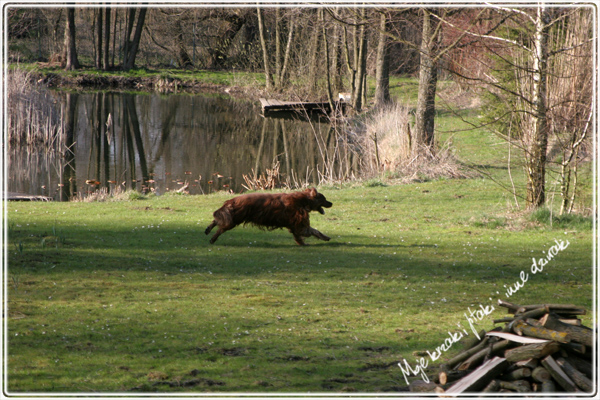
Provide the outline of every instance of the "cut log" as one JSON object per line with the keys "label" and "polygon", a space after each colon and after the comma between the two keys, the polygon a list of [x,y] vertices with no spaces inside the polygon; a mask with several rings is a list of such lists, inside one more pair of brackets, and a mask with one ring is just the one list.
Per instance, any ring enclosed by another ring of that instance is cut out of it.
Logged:
{"label": "cut log", "polygon": [[521,308],[521,306],[516,304],[511,303],[500,299],[498,299],[498,305],[502,307],[508,308],[513,314],[515,314],[517,310]]}
{"label": "cut log", "polygon": [[501,377],[509,381],[514,381],[530,377],[531,375],[531,370],[528,368],[520,368],[508,373],[505,374]]}
{"label": "cut log", "polygon": [[490,338],[486,337],[476,346],[472,347],[472,348],[461,353],[449,360],[446,364],[448,367],[452,368],[456,365],[465,360],[482,349],[487,345]]}
{"label": "cut log", "polygon": [[531,386],[528,381],[520,380],[519,381],[509,382],[504,381],[500,381],[500,386],[502,389],[506,389],[517,392],[523,393],[530,392],[532,391]]}
{"label": "cut log", "polygon": [[556,341],[562,343],[568,343],[571,341],[567,336],[567,332],[559,332],[554,330],[542,328],[537,327],[529,325],[522,321],[517,321],[513,328],[514,332],[520,335],[524,334],[531,337]]}
{"label": "cut log", "polygon": [[482,391],[482,393],[489,393],[498,392],[500,389],[500,381],[493,379]]}
{"label": "cut log", "polygon": [[541,308],[532,309],[525,312],[525,311],[521,312],[517,311],[516,316],[520,319],[534,318],[538,318],[549,312],[549,309],[546,307],[539,307]]}
{"label": "cut log", "polygon": [[563,344],[563,346],[568,352],[572,352],[580,355],[584,355],[588,356],[590,355],[588,351],[587,350],[586,346],[580,343],[570,342],[572,343]]}
{"label": "cut log", "polygon": [[428,393],[443,393],[444,389],[432,382],[426,382],[422,380],[415,380],[409,384],[409,389],[411,392]]}
{"label": "cut log", "polygon": [[561,322],[558,316],[551,313],[544,316],[539,322],[545,327],[552,330],[566,333],[568,338],[575,342],[583,344],[591,347],[593,343],[593,331],[586,327],[567,324]]}
{"label": "cut log", "polygon": [[551,355],[545,358],[541,361],[542,365],[546,368],[553,378],[565,391],[570,392],[577,392],[578,390],[576,385],[569,377],[561,368],[554,359]]}
{"label": "cut log", "polygon": [[571,355],[569,355],[566,359],[567,361],[579,371],[586,375],[588,377],[592,377],[593,375],[592,364],[589,362],[578,357]]}
{"label": "cut log", "polygon": [[464,343],[463,348],[466,350],[476,346],[477,345],[484,339],[486,335],[486,331],[487,330],[483,329],[479,332],[478,333],[478,337],[476,336],[472,336],[465,340]]}
{"label": "cut log", "polygon": [[[572,311],[575,311],[575,315],[585,315],[585,309],[581,307],[575,305],[569,304],[539,304],[535,305],[530,305],[522,306],[517,309],[517,313],[522,313],[530,310],[542,308],[546,308],[553,311],[563,314],[566,314]],[[583,312],[583,314],[578,313]]]}
{"label": "cut log", "polygon": [[577,386],[585,392],[591,392],[593,389],[593,385],[592,381],[574,367],[566,360],[563,358],[558,358],[556,361],[557,363],[567,375]]}
{"label": "cut log", "polygon": [[537,344],[529,344],[507,350],[504,355],[508,361],[513,362],[521,361],[532,358],[541,358],[549,355],[554,353],[560,349],[560,345],[558,342],[550,341],[549,342]]}
{"label": "cut log", "polygon": [[542,383],[541,392],[546,393],[555,393],[557,392],[555,382],[551,380],[549,380]]}
{"label": "cut log", "polygon": [[490,380],[502,373],[508,366],[507,360],[501,357],[494,357],[493,359],[489,360],[471,373],[460,380],[450,387],[446,392],[448,394],[459,394],[465,392],[475,392],[482,389],[488,384]]}
{"label": "cut log", "polygon": [[440,384],[443,385],[453,382],[459,379],[460,379],[468,374],[468,371],[443,371],[438,374],[438,379]]}
{"label": "cut log", "polygon": [[540,366],[533,370],[531,375],[534,380],[540,383],[542,383],[551,379],[551,375],[550,374],[544,367]]}
{"label": "cut log", "polygon": [[485,348],[474,354],[462,363],[458,368],[458,370],[469,370],[481,362],[487,355],[495,353],[504,350],[511,343],[508,339],[492,344],[491,348]]}

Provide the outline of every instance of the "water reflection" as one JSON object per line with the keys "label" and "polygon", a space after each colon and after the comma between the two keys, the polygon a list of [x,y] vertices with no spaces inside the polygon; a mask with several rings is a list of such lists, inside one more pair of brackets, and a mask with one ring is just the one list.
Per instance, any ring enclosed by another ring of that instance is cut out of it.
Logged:
{"label": "water reflection", "polygon": [[168,95],[98,92],[94,93],[55,93],[61,104],[65,149],[62,155],[42,151],[38,153],[22,148],[9,150],[9,191],[51,196],[57,200],[64,200],[102,188],[112,190],[116,187],[161,193],[178,190],[185,186],[191,194],[208,193],[219,190],[244,191],[244,174],[262,174],[276,162],[280,163],[280,172],[292,183],[318,184],[320,178],[335,168],[340,175],[353,175],[357,161],[352,155],[346,153],[341,163],[339,141],[329,124],[322,123],[263,118],[257,103],[215,95],[199,95],[177,94]]}

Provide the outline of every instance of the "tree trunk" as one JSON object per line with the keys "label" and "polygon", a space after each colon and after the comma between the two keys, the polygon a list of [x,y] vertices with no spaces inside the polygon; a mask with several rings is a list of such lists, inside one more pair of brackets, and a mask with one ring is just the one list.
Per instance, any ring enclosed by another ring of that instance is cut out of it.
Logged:
{"label": "tree trunk", "polygon": [[[144,7],[140,9],[134,37],[131,43],[131,47],[128,52],[129,53],[125,63],[124,64],[124,70],[129,70],[135,67],[135,61],[141,37],[143,27],[147,10],[148,9]],[[133,20],[130,21],[133,23]]]}
{"label": "tree trunk", "polygon": [[105,8],[104,26],[104,43],[103,66],[103,70],[110,70],[110,59],[109,55],[110,51],[109,52],[110,46],[110,34],[111,12],[111,8],[109,7]]}
{"label": "tree trunk", "polygon": [[135,8],[126,9],[127,15],[125,19],[125,33],[123,37],[122,64],[123,69],[125,69],[125,66],[129,58],[129,54],[131,45],[130,39],[135,19]]}
{"label": "tree trunk", "polygon": [[67,8],[67,15],[65,33],[64,52],[65,50],[65,70],[72,70],[80,68],[80,65],[78,61],[76,47],[76,40],[75,17],[75,8]]}
{"label": "tree trunk", "polygon": [[379,37],[379,41],[377,50],[376,73],[375,107],[380,107],[386,104],[390,101],[389,88],[389,60],[387,44],[387,37],[386,33],[387,21],[386,15],[382,12],[380,16]]}
{"label": "tree trunk", "polygon": [[533,94],[532,98],[533,108],[533,122],[532,131],[524,133],[530,135],[527,141],[526,168],[527,177],[526,196],[527,206],[531,209],[543,206],[545,202],[545,171],[548,141],[547,115],[547,78],[548,56],[549,12],[544,5],[540,4],[537,9],[536,23],[534,40],[533,71]]}
{"label": "tree trunk", "polygon": [[437,84],[437,60],[434,55],[438,42],[438,36],[436,27],[437,21],[433,16],[431,11],[424,9],[421,47],[420,50],[420,61],[419,84],[414,135],[415,150],[422,151],[426,149],[433,153],[434,139],[435,99]]}
{"label": "tree trunk", "polygon": [[103,27],[103,10],[99,8],[96,12],[96,37],[97,41],[96,44],[95,65],[95,69],[102,69],[103,51],[103,37],[102,33]]}
{"label": "tree trunk", "polygon": [[178,59],[179,67],[184,69],[192,67],[193,63],[191,58],[187,50],[185,45],[184,34],[180,18],[178,18],[175,23],[176,35],[177,48],[178,54]]}
{"label": "tree trunk", "polygon": [[275,85],[279,88],[281,85],[281,57],[282,50],[281,39],[281,8],[277,7],[275,10],[275,72]]}
{"label": "tree trunk", "polygon": [[289,65],[289,61],[291,50],[291,46],[293,38],[293,35],[295,27],[295,21],[293,16],[292,16],[289,23],[288,32],[288,38],[287,40],[283,63],[281,71],[279,73],[279,87],[283,87],[287,81],[287,70]]}
{"label": "tree trunk", "polygon": [[[361,24],[359,29],[358,46],[357,70],[354,91],[352,97],[353,107],[356,112],[360,112],[363,105],[363,92],[366,76],[367,39],[365,24]],[[363,7],[361,11],[362,23],[365,19],[366,11]]]}
{"label": "tree trunk", "polygon": [[259,34],[260,40],[263,56],[264,69],[265,73],[266,87],[267,90],[272,90],[273,86],[273,79],[270,70],[268,53],[265,35],[265,31],[264,22],[262,17],[262,13],[260,7],[257,7],[257,13],[259,29]]}

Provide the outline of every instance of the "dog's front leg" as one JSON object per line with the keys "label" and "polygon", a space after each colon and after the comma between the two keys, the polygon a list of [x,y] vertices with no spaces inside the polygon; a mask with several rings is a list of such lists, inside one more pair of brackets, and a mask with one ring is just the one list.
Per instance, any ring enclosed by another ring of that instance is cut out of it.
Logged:
{"label": "dog's front leg", "polygon": [[308,230],[309,234],[308,236],[312,235],[313,236],[317,237],[317,238],[325,241],[329,241],[330,239],[330,238],[319,231],[311,227],[309,227]]}

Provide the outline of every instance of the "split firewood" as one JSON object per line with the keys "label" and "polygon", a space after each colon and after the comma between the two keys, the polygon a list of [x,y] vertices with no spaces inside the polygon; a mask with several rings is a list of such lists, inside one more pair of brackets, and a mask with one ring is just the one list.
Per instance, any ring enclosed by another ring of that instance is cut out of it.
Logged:
{"label": "split firewood", "polygon": [[477,345],[459,354],[451,359],[445,363],[448,367],[452,368],[461,362],[465,360],[482,349],[485,348],[488,343],[489,339],[488,337],[484,337],[481,342]]}
{"label": "split firewood", "polygon": [[451,371],[443,371],[438,374],[438,379],[440,384],[443,385],[453,382],[465,376],[470,372],[466,371],[457,371],[453,370]]}
{"label": "split firewood", "polygon": [[532,370],[539,366],[539,361],[540,360],[531,358],[531,359],[524,360],[516,362],[515,364],[517,367],[528,368]]}
{"label": "split firewood", "polygon": [[520,335],[524,335],[537,338],[551,340],[556,341],[562,343],[567,343],[571,341],[567,336],[567,332],[559,332],[554,330],[543,328],[533,326],[529,325],[522,321],[517,321],[513,328],[514,332]]}
{"label": "split firewood", "polygon": [[574,318],[570,319],[564,318],[560,318],[559,321],[565,324],[577,326],[582,326],[582,322],[580,319]]}
{"label": "split firewood", "polygon": [[458,381],[445,391],[448,394],[459,394],[465,392],[475,392],[486,387],[489,381],[502,373],[508,366],[507,360],[501,357],[494,357],[493,359],[489,360],[469,374]]}
{"label": "split firewood", "polygon": [[549,355],[554,353],[560,349],[559,342],[549,341],[545,343],[530,344],[521,346],[511,349],[507,350],[504,355],[508,361],[513,362],[524,360],[532,358],[541,358]]}
{"label": "split firewood", "polygon": [[444,389],[432,382],[426,382],[422,380],[415,380],[409,384],[409,389],[411,392],[428,393],[443,393]]}
{"label": "split firewood", "polygon": [[590,329],[585,327],[566,324],[560,321],[558,316],[550,313],[540,319],[540,323],[545,327],[556,331],[565,332],[572,341],[586,345],[591,347],[593,342],[593,331]]}
{"label": "split firewood", "polygon": [[491,354],[496,353],[505,349],[510,344],[510,340],[504,340],[493,344],[490,348],[485,348],[474,354],[462,363],[458,368],[458,370],[467,370],[472,369],[476,365],[483,361],[487,355]]}
{"label": "split firewood", "polygon": [[509,381],[514,381],[530,377],[531,375],[531,370],[528,368],[519,368],[503,375],[502,378],[505,379]]}
{"label": "split firewood", "polygon": [[579,388],[586,392],[591,392],[593,389],[593,385],[592,381],[570,364],[568,361],[563,358],[558,358],[556,361],[562,369],[571,379]]}
{"label": "split firewood", "polygon": [[551,375],[550,374],[544,367],[540,366],[533,370],[531,375],[534,380],[540,383],[542,383],[551,379]]}
{"label": "split firewood", "polygon": [[565,391],[570,392],[574,392],[578,391],[577,386],[562,369],[557,363],[551,355],[549,355],[541,361],[542,365],[546,368],[553,378]]}
{"label": "split firewood", "polygon": [[523,344],[545,343],[549,341],[546,339],[542,339],[516,335],[511,333],[503,332],[488,332],[487,335],[497,337],[508,340],[512,342]]}

